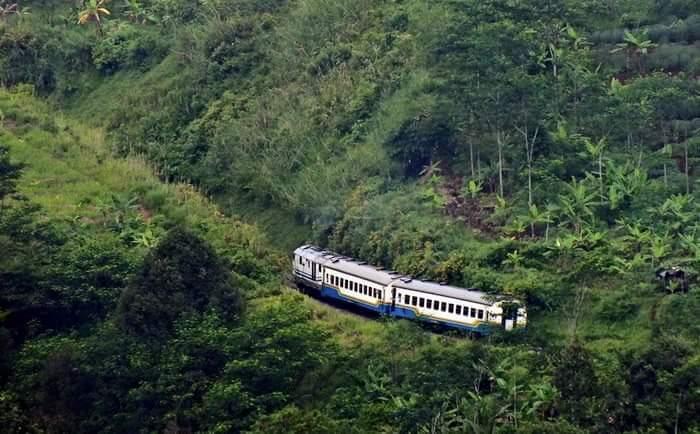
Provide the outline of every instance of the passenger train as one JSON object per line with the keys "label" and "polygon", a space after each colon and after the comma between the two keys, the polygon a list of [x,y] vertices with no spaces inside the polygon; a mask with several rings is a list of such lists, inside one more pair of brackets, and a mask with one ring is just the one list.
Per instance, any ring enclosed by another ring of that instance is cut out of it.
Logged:
{"label": "passenger train", "polygon": [[493,331],[495,326],[507,330],[526,327],[527,323],[526,309],[516,300],[504,297],[490,295],[475,289],[466,289],[433,282],[420,280],[378,267],[310,245],[304,245],[294,251],[293,275],[297,284],[318,292],[321,297],[340,300],[383,315],[418,320],[485,335]]}

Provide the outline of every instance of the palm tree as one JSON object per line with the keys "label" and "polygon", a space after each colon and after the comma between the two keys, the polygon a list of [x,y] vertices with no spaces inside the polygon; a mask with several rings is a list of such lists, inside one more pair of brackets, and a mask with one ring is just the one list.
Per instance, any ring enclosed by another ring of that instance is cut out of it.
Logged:
{"label": "palm tree", "polygon": [[643,73],[643,57],[647,55],[651,49],[657,47],[657,44],[646,38],[646,34],[640,34],[636,35],[627,30],[625,30],[623,42],[617,44],[616,48],[610,51],[613,53],[624,51],[626,55],[626,66],[629,71],[630,67],[630,59],[636,56],[637,60],[638,73]]}
{"label": "palm tree", "polygon": [[102,35],[102,16],[107,16],[111,15],[110,11],[105,6],[109,0],[86,0],[83,10],[79,12],[78,23],[82,25],[86,24],[90,22],[94,22],[98,33]]}

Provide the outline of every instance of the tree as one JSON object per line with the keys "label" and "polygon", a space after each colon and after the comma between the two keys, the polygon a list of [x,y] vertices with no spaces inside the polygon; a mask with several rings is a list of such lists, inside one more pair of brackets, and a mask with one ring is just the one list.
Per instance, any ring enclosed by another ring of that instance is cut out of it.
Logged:
{"label": "tree", "polygon": [[587,400],[595,395],[597,380],[590,352],[575,338],[560,354],[559,360],[553,374],[553,384],[561,395],[561,406],[562,412],[569,415],[573,420],[580,422],[585,419],[586,411],[585,405]]}
{"label": "tree", "polygon": [[24,167],[23,164],[14,163],[10,162],[9,149],[1,145],[0,146],[0,211],[2,211],[3,202],[6,197],[16,192],[17,182],[21,175]]}
{"label": "tree", "polygon": [[210,245],[192,233],[182,228],[176,228],[168,232],[155,248],[145,259],[136,276],[124,292],[120,300],[117,315],[117,319],[122,329],[130,333],[158,338],[163,338],[170,335],[175,320],[194,314],[213,310],[229,321],[236,319],[242,308],[241,294],[234,288],[231,275]]}
{"label": "tree", "polygon": [[84,9],[79,12],[78,23],[84,25],[90,22],[95,22],[97,33],[102,34],[102,17],[111,15],[111,12],[105,7],[109,0],[88,0],[83,4]]}

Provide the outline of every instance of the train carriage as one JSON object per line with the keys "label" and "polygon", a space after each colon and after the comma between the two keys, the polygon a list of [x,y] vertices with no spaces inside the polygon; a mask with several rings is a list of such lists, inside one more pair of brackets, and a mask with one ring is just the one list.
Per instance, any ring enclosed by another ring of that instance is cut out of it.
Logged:
{"label": "train carriage", "polygon": [[475,289],[461,288],[412,278],[313,246],[305,245],[295,250],[293,272],[297,284],[317,291],[321,296],[343,301],[380,314],[401,318],[414,319],[486,335],[495,326],[509,330],[516,327],[525,327],[527,323],[526,310],[515,300],[504,297],[490,295]]}

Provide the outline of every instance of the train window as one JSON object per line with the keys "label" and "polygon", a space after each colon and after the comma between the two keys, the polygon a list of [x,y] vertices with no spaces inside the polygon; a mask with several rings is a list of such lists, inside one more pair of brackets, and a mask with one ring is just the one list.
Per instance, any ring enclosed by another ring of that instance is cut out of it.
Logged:
{"label": "train window", "polygon": [[480,309],[478,311],[478,319],[483,319],[484,315],[484,310]]}
{"label": "train window", "polygon": [[382,294],[383,296],[382,291],[383,290],[378,290],[377,292],[379,293],[377,294],[378,296],[377,298],[381,300],[382,298],[383,300]]}
{"label": "train window", "polygon": [[469,315],[469,307],[467,306],[464,307],[463,315],[468,317]]}
{"label": "train window", "polygon": [[445,302],[441,302],[441,309],[439,309],[443,312],[445,312],[447,307],[447,303]]}
{"label": "train window", "polygon": [[412,299],[412,303],[410,303],[414,306],[417,306],[418,298],[417,296],[413,296]]}
{"label": "train window", "polygon": [[404,294],[404,304],[409,305],[410,303],[410,296],[406,294],[405,296]]}
{"label": "train window", "polygon": [[301,265],[303,263],[302,258],[303,257],[299,256],[299,264]]}
{"label": "train window", "polygon": [[427,299],[426,302],[426,306],[428,309],[432,309],[432,301],[431,299]]}
{"label": "train window", "polygon": [[448,306],[448,312],[450,313],[454,313],[454,304],[450,303]]}
{"label": "train window", "polygon": [[461,305],[457,305],[456,307],[456,311],[454,312],[458,315],[461,315],[462,306]]}
{"label": "train window", "polygon": [[425,299],[423,298],[419,298],[419,307],[424,307],[425,303]]}
{"label": "train window", "polygon": [[471,317],[474,318],[476,317],[476,310],[475,308],[471,308]]}

